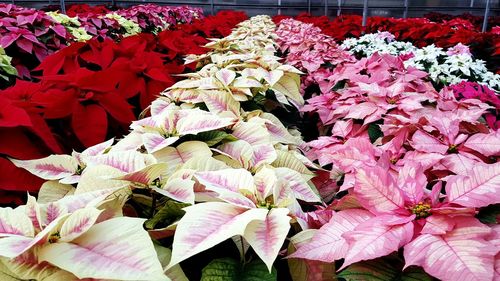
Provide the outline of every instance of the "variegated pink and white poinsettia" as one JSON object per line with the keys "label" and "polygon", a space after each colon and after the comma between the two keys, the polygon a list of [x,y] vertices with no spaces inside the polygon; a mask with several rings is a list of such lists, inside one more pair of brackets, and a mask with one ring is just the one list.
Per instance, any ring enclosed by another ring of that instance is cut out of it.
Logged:
{"label": "variegated pink and white poinsettia", "polygon": [[[162,266],[159,261],[153,244],[147,233],[142,227],[144,219],[120,216],[123,198],[117,194],[118,189],[112,188],[65,196],[56,201],[40,202],[30,195],[27,204],[16,208],[0,208],[0,262],[2,270],[1,276],[10,280],[76,280],[90,278],[97,280],[109,279],[130,280],[170,280],[165,274]],[[39,194],[41,198],[53,197],[61,194],[59,190],[46,189]]]}

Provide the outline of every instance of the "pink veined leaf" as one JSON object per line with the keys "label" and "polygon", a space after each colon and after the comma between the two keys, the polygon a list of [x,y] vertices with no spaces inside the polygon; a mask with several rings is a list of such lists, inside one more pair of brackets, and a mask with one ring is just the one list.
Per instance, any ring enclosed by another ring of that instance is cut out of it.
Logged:
{"label": "pink veined leaf", "polygon": [[[388,215],[383,215],[364,222],[360,224],[352,231],[345,233],[343,236],[349,244],[349,248],[342,266],[339,271],[351,264],[364,260],[368,260],[380,257],[385,256],[397,250],[410,242],[413,236],[414,226],[412,221],[413,217],[399,217]],[[395,223],[390,221],[395,219]]]}
{"label": "pink veined leaf", "polygon": [[[33,227],[37,230],[41,230],[42,226],[41,212],[38,204],[36,201],[35,197],[32,196],[28,194],[27,196],[28,196],[27,202],[25,207],[25,211],[26,215],[30,218]],[[34,234],[29,235],[25,233],[24,235],[27,236],[33,236]]]}
{"label": "pink veined leaf", "polygon": [[468,176],[464,176],[458,175],[449,177],[446,186],[447,197],[449,202],[461,205],[467,207],[481,207],[500,202],[500,163],[493,164],[479,164],[474,166],[469,172]]}
{"label": "pink veined leaf", "polygon": [[455,223],[451,217],[443,215],[433,214],[425,219],[425,224],[422,230],[421,231],[422,234],[429,234],[440,235],[445,234],[453,229],[455,225]]}
{"label": "pink veined leaf", "polygon": [[158,259],[152,242],[147,233],[143,228],[144,219],[125,217],[118,217],[96,224],[78,238],[69,243],[60,242],[47,245],[41,249],[38,256],[40,261],[46,261],[60,268],[71,272],[80,279],[87,278],[133,280],[168,280],[164,274],[163,269]]}
{"label": "pink veined leaf", "polygon": [[[264,166],[264,167],[259,170],[254,176],[255,192],[258,200],[263,201],[270,195],[272,194],[274,187],[278,180],[276,174],[273,169]],[[279,198],[275,198],[276,201]]]}
{"label": "pink veined leaf", "polygon": [[262,145],[254,146],[253,149],[253,154],[252,165],[253,167],[257,167],[263,164],[270,164],[274,162],[278,156],[277,157],[276,149],[270,144],[266,144],[268,145]]}
{"label": "pink veined leaf", "polygon": [[77,238],[83,234],[87,231],[94,225],[102,211],[92,207],[90,208],[78,209],[67,218],[64,222],[59,232],[60,236],[60,241],[69,242]]}
{"label": "pink veined leaf", "polygon": [[177,130],[180,135],[195,134],[199,133],[218,129],[226,127],[234,123],[232,118],[221,118],[214,114],[210,114],[199,110],[199,115],[197,112],[193,113],[188,116],[182,118],[178,121],[176,126]]}
{"label": "pink veined leaf", "polygon": [[349,248],[346,240],[344,239],[343,234],[347,233],[355,229],[359,224],[364,222],[373,217],[371,213],[365,210],[359,209],[348,209],[343,211],[335,213],[327,224],[323,225],[316,233],[311,241],[299,247],[296,252],[289,256],[289,258],[302,258],[310,260],[316,260],[330,263],[345,257]]}
{"label": "pink veined leaf", "polygon": [[448,169],[454,173],[458,175],[467,175],[469,172],[478,162],[472,159],[461,154],[449,154],[451,155],[447,155],[441,160],[441,164]]}
{"label": "pink veined leaf", "polygon": [[179,138],[180,137],[169,137],[165,138],[165,137],[159,134],[155,133],[145,133],[141,135],[144,146],[148,152],[149,153],[154,153],[176,142]]}
{"label": "pink veined leaf", "polygon": [[219,70],[215,75],[216,78],[220,81],[226,86],[227,86],[233,82],[236,77],[236,72],[232,71],[233,70],[225,69],[226,68]]}
{"label": "pink veined leaf", "polygon": [[252,146],[247,142],[243,140],[238,140],[229,142],[223,144],[218,147],[219,151],[233,159],[237,161],[243,168],[248,169],[252,167],[252,160],[254,152]]}
{"label": "pink veined leaf", "polygon": [[494,257],[498,250],[481,237],[472,238],[458,235],[440,235],[424,234],[419,236],[404,248],[404,254],[406,266],[415,265],[423,267],[426,272],[435,277],[445,281],[462,280],[480,281],[485,280],[493,280],[494,264]]}
{"label": "pink veined leaf", "polygon": [[13,209],[9,207],[5,208],[0,208],[0,237],[10,235],[30,236],[34,236],[34,229],[33,224],[29,216],[23,212],[19,209]]}
{"label": "pink veined leaf", "polygon": [[114,179],[128,181],[133,183],[141,185],[140,187],[146,186],[159,177],[164,174],[168,166],[168,163],[158,163],[147,166],[139,171],[132,172]]}
{"label": "pink veined leaf", "polygon": [[392,213],[403,208],[404,204],[403,195],[400,189],[396,187],[395,182],[385,169],[378,166],[374,167],[359,169],[356,175],[356,183],[353,192],[360,204],[372,212],[381,214],[386,213]]}
{"label": "pink veined leaf", "polygon": [[410,202],[414,204],[418,203],[422,198],[424,194],[424,190],[427,184],[427,179],[425,175],[421,165],[417,163],[413,162],[406,162],[404,166],[399,170],[398,184],[399,188],[403,191],[403,196]]}
{"label": "pink veined leaf", "polygon": [[187,212],[178,223],[173,243],[172,257],[168,267],[169,268],[190,257],[196,254],[206,250],[236,235],[243,235],[247,226],[250,222],[255,220],[264,221],[269,210],[263,208],[253,209],[241,208],[227,203],[219,202],[200,203],[183,209]]}
{"label": "pink veined leaf", "polygon": [[188,179],[176,178],[171,178],[164,187],[160,188],[153,187],[153,190],[163,195],[173,199],[177,201],[185,203],[194,204],[195,199],[194,186],[194,181]]}
{"label": "pink veined leaf", "polygon": [[45,243],[50,233],[54,231],[54,230],[62,220],[66,219],[69,214],[65,214],[55,219],[40,232],[34,237],[28,237],[24,236],[16,235],[0,238],[0,255],[5,257],[12,258],[16,257],[24,253],[30,249],[34,246],[38,244]]}
{"label": "pink veined leaf", "polygon": [[114,141],[114,138],[113,138],[109,140],[90,147],[84,150],[81,154],[83,156],[94,156],[102,154],[107,149],[111,147]]}
{"label": "pink veined leaf", "polygon": [[55,180],[64,178],[75,174],[78,167],[78,162],[72,156],[66,155],[52,155],[45,158],[33,160],[20,160],[10,159],[16,166],[27,170],[31,173],[41,178],[48,180]]}
{"label": "pink veined leaf", "polygon": [[106,165],[117,169],[123,172],[127,173],[131,173],[139,170],[145,168],[150,160],[147,156],[137,151],[122,151],[100,155],[95,156],[87,158],[87,165],[88,167],[100,165]]}
{"label": "pink veined leaf", "polygon": [[463,145],[467,147],[479,152],[488,157],[492,156],[496,156],[500,155],[500,130],[487,134],[477,133],[470,137]]}
{"label": "pink veined leaf", "polygon": [[70,214],[78,209],[84,208],[88,206],[94,206],[106,199],[110,195],[119,190],[123,188],[121,187],[117,188],[110,188],[97,190],[89,192],[82,193],[80,194],[68,195],[57,201],[57,204],[62,208],[66,209]]}
{"label": "pink veined leaf", "polygon": [[275,172],[278,178],[285,180],[288,184],[293,193],[295,198],[301,200],[308,202],[320,202],[321,200],[318,195],[314,192],[304,179],[301,174],[291,169],[287,168],[276,168]]}
{"label": "pink veined leaf", "polygon": [[234,192],[238,192],[242,189],[246,189],[252,191],[254,190],[254,181],[251,173],[244,169],[225,169],[216,171],[199,172],[195,173],[195,177],[199,182],[208,187],[210,186],[228,190]]}
{"label": "pink veined leaf", "polygon": [[42,223],[43,225],[47,225],[51,223],[59,217],[63,215],[68,213],[68,211],[65,205],[58,204],[60,203],[58,202],[50,202],[41,208],[41,215]]}
{"label": "pink veined leaf", "polygon": [[416,150],[429,153],[434,153],[445,154],[449,148],[445,145],[432,136],[428,134],[418,130],[414,134],[412,138],[411,144]]}
{"label": "pink veined leaf", "polygon": [[176,147],[167,147],[153,154],[153,156],[160,162],[164,162],[169,164],[166,170],[166,174],[170,174],[174,172],[179,166],[191,159],[195,157],[199,157],[201,159],[206,159],[211,157],[213,153],[212,152],[206,143],[199,141],[188,141],[182,143]]}
{"label": "pink veined leaf", "polygon": [[267,266],[270,272],[273,264],[286,238],[290,228],[290,224],[289,222],[291,218],[288,216],[289,210],[286,208],[274,208],[269,211],[264,221],[255,220],[249,223],[245,230],[244,237],[246,240],[252,247],[256,253],[264,262]]}
{"label": "pink veined leaf", "polygon": [[287,143],[298,144],[297,139],[292,136],[278,118],[272,114],[268,113],[263,113],[259,116],[266,120],[265,125],[268,131],[271,136],[272,141],[276,142],[280,142],[285,144]]}
{"label": "pink veined leaf", "polygon": [[203,100],[210,112],[218,114],[224,112],[229,112],[233,113],[235,117],[240,115],[240,104],[233,98],[232,94],[226,91],[210,91],[202,95]]}
{"label": "pink veined leaf", "polygon": [[28,237],[15,235],[0,238],[0,257],[14,258],[20,255],[32,246],[33,237]]}
{"label": "pink veined leaf", "polygon": [[235,137],[239,139],[244,140],[252,145],[260,145],[269,143],[270,136],[266,128],[262,125],[257,123],[251,122],[239,122],[233,126],[233,133],[232,133]]}

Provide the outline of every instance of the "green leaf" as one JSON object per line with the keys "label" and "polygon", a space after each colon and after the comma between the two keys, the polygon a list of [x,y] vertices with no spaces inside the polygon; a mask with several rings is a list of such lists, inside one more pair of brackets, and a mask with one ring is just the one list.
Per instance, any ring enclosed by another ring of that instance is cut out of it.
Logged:
{"label": "green leaf", "polygon": [[148,229],[154,229],[157,225],[161,223],[161,225],[166,226],[171,224],[184,215],[185,211],[181,209],[190,205],[188,204],[182,203],[172,200],[168,200],[165,204],[154,216],[146,221],[144,225]]}
{"label": "green leaf", "polygon": [[381,259],[376,259],[378,260],[373,260],[356,263],[348,267],[336,276],[347,281],[389,281],[394,280],[398,275],[398,273],[394,267],[390,263],[386,261]]}
{"label": "green leaf", "polygon": [[406,281],[432,281],[433,279],[432,277],[425,272],[422,268],[415,266],[411,266],[406,269],[397,280]]}
{"label": "green leaf", "polygon": [[500,204],[494,204],[480,209],[479,214],[478,212],[477,217],[482,223],[487,224],[496,224],[497,222],[497,218],[500,214]]}
{"label": "green leaf", "polygon": [[383,137],[383,134],[378,124],[372,123],[368,125],[368,131],[369,137],[371,142],[374,143],[378,138]]}
{"label": "green leaf", "polygon": [[221,131],[213,130],[215,131],[203,132],[199,133],[193,137],[195,138],[193,139],[205,142],[208,146],[212,146],[219,143],[219,142],[226,141],[234,141],[238,139],[234,136],[228,133]]}
{"label": "green leaf", "polygon": [[230,258],[222,258],[220,259],[216,259],[209,263],[202,271],[201,281],[273,281],[277,280],[277,271],[273,266],[271,274],[261,260],[256,260],[243,266],[240,262]]}
{"label": "green leaf", "polygon": [[412,266],[401,272],[404,263],[397,257],[392,257],[388,256],[388,257],[379,258],[374,260],[364,261],[356,263],[348,267],[339,274],[338,277],[347,281],[431,281],[434,279],[421,268],[416,266]]}

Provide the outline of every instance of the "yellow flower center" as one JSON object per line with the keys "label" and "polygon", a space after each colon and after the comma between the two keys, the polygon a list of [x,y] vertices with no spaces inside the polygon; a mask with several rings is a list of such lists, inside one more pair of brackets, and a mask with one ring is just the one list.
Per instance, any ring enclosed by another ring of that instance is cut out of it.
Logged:
{"label": "yellow flower center", "polygon": [[409,209],[414,214],[415,214],[417,219],[424,218],[425,218],[431,215],[431,208],[430,204],[420,202]]}

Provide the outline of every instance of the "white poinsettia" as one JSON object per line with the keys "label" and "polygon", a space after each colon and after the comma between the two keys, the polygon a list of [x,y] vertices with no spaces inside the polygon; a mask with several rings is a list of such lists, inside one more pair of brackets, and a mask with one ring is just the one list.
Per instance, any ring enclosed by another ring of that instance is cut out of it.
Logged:
{"label": "white poinsettia", "polygon": [[370,56],[376,52],[386,54],[405,57],[404,63],[406,67],[412,66],[429,73],[429,78],[438,84],[450,85],[466,81],[476,82],[487,85],[496,91],[500,91],[500,75],[492,73],[487,69],[484,61],[473,58],[468,47],[459,43],[455,46],[445,50],[432,44],[422,48],[418,48],[408,42],[403,42],[394,40],[394,36],[388,32],[381,32],[377,33],[363,35],[359,38],[350,38],[343,41],[341,47],[356,55],[363,56]]}
{"label": "white poinsettia", "polygon": [[133,21],[125,18],[122,16],[118,14],[113,12],[114,13],[109,13],[105,15],[106,18],[113,19],[117,21],[125,30],[124,37],[135,35],[142,32],[142,31],[139,25]]}
{"label": "white poinsettia", "polygon": [[55,12],[51,11],[45,13],[48,15],[57,22],[61,24],[75,37],[76,41],[81,42],[89,40],[93,37],[87,33],[85,29],[86,28],[81,27],[81,23],[79,22],[78,17],[70,17],[64,14],[62,14],[56,11]]}

